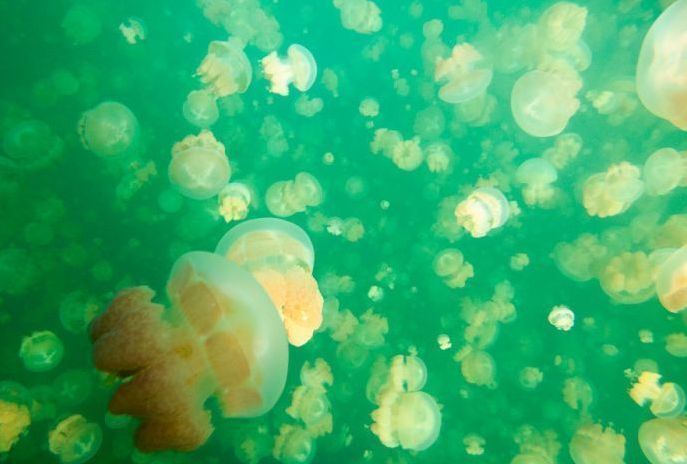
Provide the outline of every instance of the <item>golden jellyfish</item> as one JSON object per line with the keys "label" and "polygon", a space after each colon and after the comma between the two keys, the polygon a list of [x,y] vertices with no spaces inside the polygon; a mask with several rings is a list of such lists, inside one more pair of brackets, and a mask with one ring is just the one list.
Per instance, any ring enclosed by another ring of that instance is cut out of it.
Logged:
{"label": "golden jellyfish", "polygon": [[669,418],[676,417],[682,415],[685,409],[685,392],[678,384],[671,382],[661,383],[662,375],[649,371],[643,371],[635,382],[629,392],[630,397],[640,406],[644,406],[649,402],[651,411],[656,417]]}
{"label": "golden jellyfish", "polygon": [[556,169],[550,162],[543,158],[532,158],[523,162],[517,169],[515,173],[515,181],[523,186],[522,191],[523,198],[526,204],[530,206],[550,206],[556,190],[552,185],[558,178],[558,173]]}
{"label": "golden jellyfish", "polygon": [[444,142],[434,142],[425,147],[424,151],[425,155],[425,161],[430,172],[435,173],[446,173],[450,172],[454,163],[455,153],[449,144]]}
{"label": "golden jellyfish", "polygon": [[626,211],[644,192],[644,184],[640,177],[640,172],[639,168],[627,162],[623,162],[610,166],[606,172],[594,174],[585,181],[583,187],[583,204],[589,216],[608,217],[617,215]]}
{"label": "golden jellyfish", "polygon": [[475,190],[464,200],[457,205],[454,212],[457,222],[473,236],[471,237],[480,238],[486,236],[490,231],[502,227],[506,222],[510,214],[510,206],[508,201],[501,191],[495,188],[489,187],[482,187]]}
{"label": "golden jellyfish", "polygon": [[268,209],[273,215],[281,217],[287,217],[300,212],[304,212],[309,207],[314,207],[320,205],[324,199],[324,192],[318,180],[312,175],[306,172],[299,172],[293,180],[277,181],[268,188],[265,195],[265,203]]}
{"label": "golden jellyfish", "polygon": [[295,346],[301,346],[311,339],[315,330],[322,324],[322,314],[324,301],[312,272],[314,264],[314,253],[311,241],[305,232],[294,224],[277,218],[261,218],[244,222],[228,231],[218,243],[216,253],[248,270],[262,286],[270,297],[282,318],[289,342]]}
{"label": "golden jellyfish", "polygon": [[275,437],[272,455],[275,459],[284,464],[309,464],[314,459],[316,452],[315,441],[305,428],[299,425],[284,424],[280,427],[279,434]]}
{"label": "golden jellyfish", "polygon": [[94,320],[91,329],[95,365],[99,370],[129,379],[120,385],[109,404],[109,410],[115,414],[128,414],[141,420],[135,439],[136,447],[143,451],[173,450],[188,451],[203,445],[213,431],[210,413],[204,406],[208,398],[216,397],[223,416],[234,418],[259,416],[270,410],[280,396],[285,384],[288,362],[288,343],[279,315],[269,297],[251,274],[220,256],[205,252],[190,252],[180,257],[173,266],[167,285],[167,293],[172,307],[167,308],[153,302],[154,291],[147,287],[136,287],[123,290],[114,299],[107,311]]}
{"label": "golden jellyfish", "polygon": [[569,446],[571,458],[575,464],[625,464],[624,458],[625,452],[625,437],[621,434],[616,432],[610,427],[604,428],[601,424],[584,424],[578,428],[572,438]]}
{"label": "golden jellyfish", "polygon": [[50,452],[58,456],[60,464],[81,464],[90,460],[98,451],[102,442],[102,431],[99,425],[93,422],[89,422],[81,415],[76,414],[66,418],[57,424],[48,434],[48,443]]}
{"label": "golden jellyfish", "polygon": [[9,381],[0,381],[0,454],[8,453],[12,448],[28,429],[32,422],[32,414],[31,410],[32,396],[23,386],[17,383]]}
{"label": "golden jellyfish", "polygon": [[443,250],[436,255],[433,262],[433,268],[436,275],[439,276],[446,285],[451,288],[461,288],[465,287],[467,280],[474,276],[474,269],[472,265],[465,260],[461,251],[456,249],[449,248]]}
{"label": "golden jellyfish", "polygon": [[648,461],[652,464],[680,464],[684,463],[687,456],[687,417],[683,416],[674,418],[657,418],[645,422],[639,427],[638,439],[641,449]]}
{"label": "golden jellyfish", "polygon": [[475,350],[468,347],[463,353],[458,353],[456,358],[461,364],[461,373],[465,380],[471,384],[493,388],[496,384],[495,376],[496,372],[496,366],[493,357],[485,351]]}
{"label": "golden jellyfish", "polygon": [[217,97],[212,93],[204,89],[191,91],[187,96],[183,106],[183,114],[186,121],[193,125],[204,129],[213,125],[217,120],[219,116],[219,109],[216,101]]}
{"label": "golden jellyfish", "polygon": [[683,152],[681,153],[674,149],[670,148],[662,148],[651,154],[647,159],[642,169],[642,176],[646,189],[647,195],[657,196],[666,195],[679,186],[687,186],[687,153]]}
{"label": "golden jellyfish", "polygon": [[373,411],[371,415],[373,420],[370,430],[378,437],[383,445],[390,448],[400,447],[407,450],[422,451],[434,444],[440,432],[441,424],[441,414],[439,406],[433,397],[423,391],[410,391],[410,392],[390,390],[380,396],[379,408]]}
{"label": "golden jellyfish", "polygon": [[687,247],[682,247],[673,253],[662,263],[659,266],[656,279],[656,290],[660,303],[669,311],[675,313],[681,312],[687,308]]}
{"label": "golden jellyfish", "polygon": [[492,67],[480,52],[472,45],[467,43],[454,46],[450,57],[445,59],[439,58],[435,66],[434,80],[443,84],[439,91],[438,96],[442,101],[453,104],[463,103],[474,99],[484,94],[492,81],[493,75]]}
{"label": "golden jellyfish", "polygon": [[292,84],[299,91],[304,92],[310,89],[314,83],[317,73],[317,66],[314,58],[311,52],[304,47],[298,44],[293,44],[287,48],[287,56],[284,60],[278,56],[276,52],[272,52],[261,60],[264,76],[270,83],[270,92],[285,96],[289,95],[289,85]]}
{"label": "golden jellyfish", "polygon": [[642,44],[637,64],[637,93],[642,103],[651,113],[670,122],[681,130],[687,130],[687,33],[685,27],[687,23],[687,0],[678,0],[666,9],[651,26]]}
{"label": "golden jellyfish", "polygon": [[231,182],[224,187],[218,194],[218,212],[224,219],[227,222],[237,221],[245,219],[248,214],[253,197],[253,193],[247,185],[239,182]]}
{"label": "golden jellyfish", "polygon": [[102,157],[111,157],[130,153],[136,148],[139,135],[139,127],[137,119],[128,107],[118,102],[106,101],[83,113],[78,125],[78,132],[82,143],[85,148]]}
{"label": "golden jellyfish", "polygon": [[517,80],[513,87],[511,95],[511,107],[513,116],[518,126],[529,135],[536,137],[550,137],[561,133],[566,127],[569,121],[579,108],[580,102],[577,98],[577,94],[581,87],[581,81],[578,77],[567,76],[562,74],[535,69],[525,74]]}
{"label": "golden jellyfish", "polygon": [[586,21],[588,12],[587,8],[583,7],[571,2],[562,1],[556,3],[545,10],[539,18],[538,23],[541,45],[554,52],[561,52],[569,50],[575,47],[579,42],[586,26]]}
{"label": "golden jellyfish", "polygon": [[296,388],[293,393],[291,405],[286,409],[286,413],[293,418],[299,420],[305,425],[305,429],[312,438],[323,436],[331,433],[333,428],[333,419],[331,411],[331,405],[327,396],[327,389],[334,381],[330,366],[323,359],[319,358],[312,364],[306,362],[302,367],[300,376],[302,384]]}
{"label": "golden jellyfish", "polygon": [[368,0],[333,0],[333,4],[340,12],[342,25],[345,29],[352,30],[361,34],[370,34],[379,31],[382,26],[381,11],[375,2]]}
{"label": "golden jellyfish", "polygon": [[238,93],[242,93],[246,91],[252,81],[252,67],[244,51],[245,43],[237,38],[231,38],[226,41],[212,41],[209,45],[207,53],[197,70],[196,74],[204,85],[206,90],[217,97],[224,97]]}
{"label": "golden jellyfish", "polygon": [[638,304],[646,301],[653,297],[655,293],[654,277],[656,264],[643,252],[623,252],[609,260],[605,267],[600,272],[599,279],[601,286],[605,293],[615,301],[622,304]]}
{"label": "golden jellyfish", "polygon": [[181,194],[191,199],[200,200],[210,198],[218,194],[227,184],[231,175],[231,168],[222,143],[216,140],[212,132],[205,130],[200,132],[197,136],[189,135],[179,142],[175,143],[172,149],[172,158],[168,167],[168,174],[170,182],[178,189]]}
{"label": "golden jellyfish", "polygon": [[608,249],[603,245],[597,236],[586,233],[581,235],[571,243],[561,242],[555,246],[552,255],[554,261],[560,272],[570,279],[579,282],[583,282],[588,281],[597,276],[601,270],[602,266],[608,253]]}

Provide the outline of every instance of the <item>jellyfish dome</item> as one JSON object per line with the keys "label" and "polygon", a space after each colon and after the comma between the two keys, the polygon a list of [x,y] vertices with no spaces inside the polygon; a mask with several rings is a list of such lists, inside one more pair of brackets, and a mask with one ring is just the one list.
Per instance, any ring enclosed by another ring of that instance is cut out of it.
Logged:
{"label": "jellyfish dome", "polygon": [[99,425],[93,422],[89,422],[81,415],[76,414],[66,418],[60,422],[49,432],[48,441],[50,452],[57,456],[61,464],[81,464],[90,460],[98,451],[102,442],[102,431]]}
{"label": "jellyfish dome", "polygon": [[168,169],[168,174],[170,181],[179,191],[183,195],[191,199],[200,200],[210,198],[218,194],[228,184],[231,174],[231,168],[222,143],[216,140],[211,132],[205,130],[200,132],[198,136],[190,135],[174,145],[172,149],[172,157]]}
{"label": "jellyfish dome", "polygon": [[372,412],[373,423],[370,430],[378,437],[384,446],[392,448],[400,446],[404,450],[422,451],[430,447],[437,440],[441,426],[441,413],[435,399],[427,393],[420,391],[407,392],[387,391],[382,397],[379,408]]}
{"label": "jellyfish dome", "polygon": [[116,296],[107,311],[94,320],[91,329],[95,365],[99,370],[129,379],[120,385],[108,406],[112,413],[133,415],[141,420],[135,439],[136,445],[142,451],[168,450],[190,451],[202,445],[212,432],[210,413],[204,405],[209,396],[217,398],[223,417],[257,417],[273,408],[285,385],[288,362],[288,346],[284,329],[277,312],[268,295],[250,274],[235,264],[215,254],[203,252],[190,252],[180,257],[173,266],[167,286],[171,308],[166,308],[151,301],[155,293],[148,287],[126,288]]}
{"label": "jellyfish dome", "polygon": [[111,157],[130,153],[136,148],[139,132],[139,125],[137,119],[128,107],[118,102],[106,101],[87,111],[83,114],[78,124],[78,132],[82,143],[85,148],[102,157]]}
{"label": "jellyfish dome", "polygon": [[523,186],[522,192],[525,203],[530,206],[537,205],[545,205],[549,203],[555,192],[554,188],[551,185],[558,179],[558,173],[555,167],[547,160],[543,158],[531,158],[522,163],[517,169],[515,173],[515,181]]}
{"label": "jellyfish dome", "polygon": [[224,97],[238,93],[244,93],[250,85],[252,78],[252,67],[244,51],[245,44],[239,39],[231,38],[227,41],[212,41],[209,45],[207,54],[197,69],[196,74],[204,85],[206,90],[217,97]]}
{"label": "jellyfish dome", "polygon": [[637,64],[637,93],[644,106],[653,114],[670,122],[681,130],[687,130],[687,27],[687,0],[678,0],[667,8],[663,12],[653,24],[644,39],[641,48]]}
{"label": "jellyfish dome", "polygon": [[667,194],[677,187],[687,185],[687,153],[681,153],[674,149],[670,148],[662,148],[651,154],[646,160],[642,170],[642,176],[646,189],[647,195],[659,196]]}
{"label": "jellyfish dome", "polygon": [[580,79],[539,70],[532,70],[525,74],[517,80],[513,87],[511,95],[511,106],[513,117],[520,128],[527,133],[535,137],[550,137],[559,134],[563,131],[574,114],[578,111],[580,103],[576,96],[581,86]]}
{"label": "jellyfish dome", "polygon": [[457,205],[454,213],[458,223],[468,231],[473,237],[478,238],[486,236],[491,230],[499,228],[505,224],[508,219],[510,212],[510,206],[507,199],[500,190],[490,187],[483,187],[475,190],[464,200]]}
{"label": "jellyfish dome", "polygon": [[287,50],[287,56],[284,60],[278,56],[276,52],[272,52],[261,61],[265,78],[270,81],[270,92],[285,96],[289,95],[289,85],[293,84],[296,89],[302,92],[309,90],[313,85],[317,75],[317,66],[314,58],[311,52],[304,47],[298,44],[292,44]]}
{"label": "jellyfish dome", "polygon": [[675,313],[680,312],[687,309],[687,247],[682,247],[673,253],[659,266],[656,278],[656,290],[660,303],[669,311]]}
{"label": "jellyfish dome", "polygon": [[616,433],[612,428],[608,427],[605,430],[600,424],[586,424],[577,429],[570,443],[570,454],[574,464],[625,464],[624,458],[625,452],[625,437],[621,434]]}
{"label": "jellyfish dome", "polygon": [[202,90],[196,90],[192,91],[188,94],[183,106],[183,114],[186,121],[193,125],[204,129],[213,125],[217,120],[219,116],[219,111],[216,100],[216,96],[212,93],[204,89]]}
{"label": "jellyfish dome", "polygon": [[571,2],[564,1],[560,1],[546,9],[540,17],[538,21],[538,27],[541,41],[543,46],[552,51],[561,52],[569,50],[573,48],[580,42],[582,34],[585,31],[588,9]]}
{"label": "jellyfish dome", "polygon": [[493,68],[476,48],[470,44],[461,44],[454,47],[450,57],[446,59],[440,59],[436,62],[434,80],[445,84],[440,88],[438,96],[442,101],[453,104],[463,103],[474,99],[485,93],[493,78]]}
{"label": "jellyfish dome", "polygon": [[626,211],[644,192],[644,184],[640,177],[640,172],[639,168],[627,162],[611,165],[606,172],[594,174],[587,179],[583,186],[583,204],[589,216],[608,217],[617,215]]}
{"label": "jellyfish dome", "polygon": [[2,142],[4,154],[0,156],[0,167],[5,166],[13,170],[24,171],[31,171],[45,167],[49,165],[62,154],[64,146],[62,139],[54,133],[46,123],[36,120],[30,120],[21,122],[11,127],[4,135]]}
{"label": "jellyfish dome", "polygon": [[601,287],[614,301],[624,304],[637,304],[647,301],[655,295],[655,287],[654,283],[655,265],[644,252],[624,252],[616,256],[612,257],[601,271],[599,277]]}
{"label": "jellyfish dome", "polygon": [[309,464],[314,459],[316,452],[316,443],[306,429],[297,425],[285,424],[280,427],[279,435],[275,439],[273,449],[273,457],[283,464]]}
{"label": "jellyfish dome", "polygon": [[687,417],[683,416],[674,418],[661,418],[653,419],[643,423],[639,429],[638,440],[642,451],[651,464],[683,464],[687,455]]}

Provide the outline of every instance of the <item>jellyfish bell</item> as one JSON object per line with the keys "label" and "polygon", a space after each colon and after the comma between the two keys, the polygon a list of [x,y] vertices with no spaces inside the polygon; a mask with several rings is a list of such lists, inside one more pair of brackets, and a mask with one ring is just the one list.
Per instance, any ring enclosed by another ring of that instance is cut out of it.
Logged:
{"label": "jellyfish bell", "polygon": [[625,446],[625,437],[621,434],[615,432],[612,428],[608,427],[605,430],[600,424],[585,424],[578,428],[572,438],[569,446],[571,458],[575,464],[624,464]]}
{"label": "jellyfish bell", "polygon": [[687,184],[687,153],[681,153],[674,149],[670,148],[662,148],[652,153],[647,159],[642,169],[642,177],[645,184],[646,193],[650,195],[657,196],[666,195],[678,186],[683,186]]}
{"label": "jellyfish bell", "polygon": [[687,309],[687,246],[679,249],[674,252],[659,266],[656,278],[656,290],[660,303],[670,312],[677,313]]}
{"label": "jellyfish bell", "polygon": [[482,187],[475,190],[464,200],[457,205],[454,212],[457,222],[469,232],[473,237],[478,238],[484,237],[492,230],[502,227],[507,221],[510,214],[510,206],[507,199],[500,190],[490,187]]}
{"label": "jellyfish bell", "polygon": [[403,392],[389,391],[384,396],[378,409],[372,412],[373,423],[370,430],[378,436],[383,445],[391,448],[399,446],[403,449],[415,451],[421,451],[427,449],[435,442],[439,435],[441,426],[441,412],[435,399],[427,393],[421,391]]}
{"label": "jellyfish bell", "polygon": [[188,94],[183,106],[183,114],[185,119],[191,124],[204,129],[213,125],[217,120],[219,116],[219,109],[216,100],[216,96],[205,89],[192,91]]}
{"label": "jellyfish bell", "polygon": [[139,127],[137,119],[130,109],[121,103],[112,101],[106,101],[83,113],[78,125],[78,132],[84,147],[101,157],[113,157],[132,153],[136,149],[139,135]]}
{"label": "jellyfish bell", "polygon": [[206,90],[218,97],[224,97],[238,93],[244,93],[248,88],[252,80],[252,67],[244,51],[245,43],[235,36],[226,41],[212,41],[209,45],[207,54],[197,69],[196,74],[204,85]]}
{"label": "jellyfish bell", "polygon": [[459,44],[453,48],[451,56],[446,59],[439,59],[436,64],[434,77],[435,81],[444,83],[440,89],[438,96],[442,101],[453,104],[463,103],[474,99],[485,93],[493,78],[493,71],[492,67],[479,51],[473,46],[469,44]]}
{"label": "jellyfish bell", "polygon": [[317,75],[317,66],[314,58],[311,52],[300,44],[292,44],[287,50],[287,54],[286,58],[280,58],[276,52],[272,52],[261,60],[264,77],[270,82],[270,92],[285,96],[289,95],[289,85],[293,84],[296,89],[302,92],[308,91],[314,83]]}
{"label": "jellyfish bell", "polygon": [[638,439],[641,449],[648,461],[652,464],[682,464],[687,454],[687,418],[683,416],[672,418],[660,418],[652,419],[643,423],[639,428]]}
{"label": "jellyfish bell", "polygon": [[94,422],[88,422],[82,415],[74,414],[61,421],[49,432],[48,439],[49,451],[57,456],[61,464],[81,464],[90,460],[98,451],[102,442],[102,430],[98,424]]}

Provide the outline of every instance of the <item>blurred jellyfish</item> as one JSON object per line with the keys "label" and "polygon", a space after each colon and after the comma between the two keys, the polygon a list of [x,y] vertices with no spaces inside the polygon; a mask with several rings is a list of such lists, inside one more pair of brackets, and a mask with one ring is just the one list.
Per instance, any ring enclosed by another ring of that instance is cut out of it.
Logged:
{"label": "blurred jellyfish", "polygon": [[425,157],[425,161],[430,172],[435,173],[445,173],[450,172],[455,161],[455,153],[449,144],[444,142],[433,142],[424,148]]}
{"label": "blurred jellyfish", "polygon": [[382,25],[381,12],[377,4],[369,0],[333,0],[333,4],[340,12],[342,25],[345,29],[352,30],[361,34],[369,34],[380,31]]}
{"label": "blurred jellyfish", "polygon": [[212,41],[209,45],[207,54],[197,69],[196,74],[204,85],[206,90],[218,98],[245,92],[251,83],[252,77],[252,67],[244,51],[245,43],[237,38],[231,38],[227,41]]}
{"label": "blurred jellyfish", "polygon": [[275,437],[273,449],[273,457],[283,464],[309,464],[314,459],[316,452],[315,442],[313,438],[302,426],[288,424],[284,424],[280,427],[279,434]]}
{"label": "blurred jellyfish", "polygon": [[139,127],[137,119],[128,107],[120,103],[112,101],[106,101],[83,113],[77,128],[82,143],[85,148],[102,157],[109,157],[131,153],[136,147],[139,134]]}
{"label": "blurred jellyfish", "polygon": [[599,280],[602,288],[614,301],[624,304],[637,304],[648,300],[655,295],[654,277],[656,266],[644,252],[623,252],[609,260],[600,273]]}
{"label": "blurred jellyfish", "polygon": [[647,421],[642,424],[639,429],[638,440],[643,453],[651,464],[681,464],[685,462],[685,456],[687,456],[687,418],[683,416],[674,418],[658,418]]}
{"label": "blurred jellyfish", "polygon": [[457,222],[470,233],[473,237],[478,238],[484,237],[492,230],[499,228],[505,224],[508,219],[510,212],[510,206],[506,198],[501,191],[490,187],[483,187],[475,190],[464,200],[457,205],[454,212]]}
{"label": "blurred jellyfish", "polygon": [[18,295],[23,294],[29,290],[36,280],[38,273],[38,269],[33,257],[24,249],[11,247],[0,250],[0,293],[6,293],[12,295]]}
{"label": "blurred jellyfish", "polygon": [[63,153],[64,144],[61,138],[55,134],[49,126],[42,121],[34,120],[27,120],[12,126],[4,133],[2,143],[4,154],[0,156],[0,167],[6,167],[12,170],[21,171],[31,171],[46,167],[59,157]]}
{"label": "blurred jellyfish", "polygon": [[96,12],[93,8],[86,3],[74,3],[64,16],[61,25],[66,35],[74,45],[81,45],[89,43],[96,39],[100,35],[102,28],[102,23]]}
{"label": "blurred jellyfish", "polygon": [[625,452],[625,437],[621,434],[616,432],[610,427],[604,428],[599,424],[584,424],[578,428],[572,438],[569,446],[570,450],[570,454],[574,464],[625,464],[624,458]]}
{"label": "blurred jellyfish", "polygon": [[441,413],[435,399],[427,393],[420,391],[402,391],[388,390],[380,396],[379,408],[373,411],[371,415],[373,420],[370,430],[378,437],[383,445],[390,448],[400,447],[407,450],[420,451],[428,448],[435,442],[439,435],[441,424]]}
{"label": "blurred jellyfish", "polygon": [[675,313],[683,311],[687,308],[687,246],[677,250],[673,253],[662,263],[659,266],[656,278],[656,290],[660,303],[669,311]]}
{"label": "blurred jellyfish", "polygon": [[626,211],[644,192],[644,184],[640,178],[640,169],[626,161],[610,166],[606,172],[594,174],[586,179],[583,186],[583,203],[586,210],[589,215],[603,218],[620,214]]}
{"label": "blurred jellyfish", "polygon": [[265,203],[268,209],[273,215],[281,217],[287,217],[300,212],[304,212],[307,207],[312,207],[319,206],[324,199],[324,192],[318,180],[312,175],[306,172],[300,172],[295,176],[294,180],[278,181],[271,185],[267,190],[265,197]]}
{"label": "blurred jellyfish", "polygon": [[478,50],[473,46],[467,43],[454,46],[450,57],[446,59],[440,59],[436,62],[434,80],[443,84],[439,91],[439,97],[442,101],[453,104],[463,103],[471,100],[485,93],[491,82],[493,75],[492,67]]}
{"label": "blurred jellyfish", "polygon": [[0,381],[0,454],[8,453],[14,445],[27,430],[31,423],[32,419],[30,407],[33,401],[28,391],[21,385],[17,383],[9,381]]}
{"label": "blurred jellyfish", "polygon": [[102,440],[102,432],[101,428],[97,423],[89,422],[81,415],[76,414],[66,418],[57,424],[48,434],[48,443],[50,452],[58,457],[61,464],[81,464],[90,460],[99,450]]}
{"label": "blurred jellyfish", "polygon": [[379,115],[380,107],[379,101],[372,97],[366,97],[360,102],[358,110],[359,110],[359,113],[365,117],[371,118],[375,118]]}
{"label": "blurred jellyfish", "polygon": [[558,179],[558,173],[554,166],[548,161],[543,158],[531,158],[522,163],[517,169],[515,173],[515,181],[519,184],[523,185],[522,192],[523,198],[526,204],[530,206],[550,206],[553,198],[556,191],[552,184]]}
{"label": "blurred jellyfish", "polygon": [[582,148],[583,144],[582,138],[578,134],[572,133],[564,133],[555,138],[554,146],[544,151],[542,158],[543,158],[550,162],[556,170],[560,171],[566,167],[575,159],[576,159]]}
{"label": "blurred jellyfish", "polygon": [[687,0],[678,0],[665,10],[652,25],[644,39],[641,48],[637,64],[637,90],[639,98],[648,110],[659,117],[667,120],[680,129],[687,130],[687,40],[684,30],[684,26],[687,22]]}
{"label": "blurred jellyfish", "polygon": [[301,384],[294,390],[291,405],[286,409],[286,413],[293,418],[301,421],[309,435],[314,438],[332,433],[333,419],[331,411],[331,405],[327,396],[327,390],[334,382],[330,366],[323,359],[319,358],[312,364],[305,362],[302,368],[300,376]]}
{"label": "blurred jellyfish", "polygon": [[134,45],[141,41],[145,40],[147,36],[147,32],[145,24],[140,19],[131,17],[124,22],[120,23],[118,29],[129,45]]}
{"label": "blurred jellyfish", "polygon": [[424,160],[424,155],[420,145],[420,139],[416,137],[412,139],[401,141],[392,148],[391,155],[391,159],[397,167],[405,171],[412,171],[418,168]]}
{"label": "blurred jellyfish", "polygon": [[449,248],[443,250],[436,255],[433,262],[433,267],[434,271],[449,288],[464,288],[467,280],[474,276],[474,270],[472,265],[464,260],[464,257],[460,250]]}
{"label": "blurred jellyfish", "polygon": [[319,97],[311,98],[305,94],[301,94],[296,101],[294,106],[297,114],[306,117],[312,117],[318,113],[323,109],[324,105],[324,101]]}
{"label": "blurred jellyfish", "polygon": [[245,184],[238,182],[232,182],[228,184],[219,192],[218,197],[219,212],[226,222],[237,221],[245,219],[248,213],[252,200],[253,194],[250,188]]}
{"label": "blurred jellyfish", "polygon": [[583,7],[571,2],[564,1],[560,1],[547,8],[540,17],[537,25],[539,30],[541,45],[554,52],[563,52],[575,47],[579,42],[586,26],[586,22],[588,11],[586,7]]}
{"label": "blurred jellyfish", "polygon": [[589,234],[581,234],[574,242],[570,243],[561,242],[555,245],[552,255],[555,263],[559,270],[567,277],[572,280],[579,282],[584,282],[590,280],[598,275],[602,268],[602,263],[604,263],[608,254],[608,250],[595,235]]}
{"label": "blurred jellyfish", "polygon": [[189,135],[179,142],[175,143],[172,149],[172,157],[168,169],[168,174],[170,181],[179,191],[183,195],[191,199],[200,200],[210,198],[218,194],[227,184],[231,175],[231,168],[222,143],[216,140],[211,131],[203,130],[197,136]]}
{"label": "blurred jellyfish", "polygon": [[23,338],[19,351],[19,355],[26,369],[32,372],[44,372],[52,369],[60,363],[64,354],[64,346],[61,340],[51,331],[39,331]]}
{"label": "blurred jellyfish", "polygon": [[63,299],[59,307],[59,316],[62,326],[71,333],[81,333],[85,332],[92,319],[97,315],[100,310],[98,303],[95,299],[77,291],[67,294]]}
{"label": "blurred jellyfish", "polygon": [[681,416],[685,409],[685,391],[677,384],[672,382],[660,383],[661,375],[650,371],[643,371],[632,387],[629,392],[630,397],[640,406],[644,406],[649,402],[651,411],[656,417],[669,418]]}
{"label": "blurred jellyfish", "polygon": [[277,402],[285,384],[288,360],[287,340],[279,315],[267,294],[248,272],[218,255],[204,252],[190,252],[180,257],[172,268],[166,291],[172,306],[167,308],[152,302],[154,292],[146,287],[128,288],[118,294],[107,311],[94,320],[91,329],[95,365],[98,369],[129,379],[120,385],[109,405],[109,410],[116,414],[128,414],[139,418],[141,422],[135,437],[136,446],[143,451],[174,449],[188,451],[201,446],[213,431],[209,412],[203,405],[210,396],[216,397],[224,417],[254,417],[265,413]]}
{"label": "blurred jellyfish", "polygon": [[642,177],[648,195],[657,196],[666,195],[678,186],[687,186],[687,153],[681,153],[674,149],[670,148],[662,148],[651,154],[647,159],[642,169]]}
{"label": "blurred jellyfish", "polygon": [[513,87],[511,97],[511,107],[514,119],[520,128],[527,133],[535,137],[549,137],[559,134],[564,130],[572,116],[578,111],[580,103],[576,96],[581,86],[581,80],[577,78],[539,70],[532,70],[520,77]]}
{"label": "blurred jellyfish", "polygon": [[296,89],[302,92],[309,90],[314,83],[317,73],[317,66],[314,58],[311,52],[303,46],[297,44],[293,44],[287,48],[287,56],[284,60],[278,56],[276,52],[273,52],[261,60],[264,75],[266,79],[270,81],[270,92],[285,96],[289,94],[289,85],[293,84]]}
{"label": "blurred jellyfish", "polygon": [[183,106],[183,114],[186,121],[195,126],[205,129],[213,125],[217,120],[219,116],[219,109],[216,100],[217,97],[212,93],[206,90],[195,90],[190,92],[187,96]]}
{"label": "blurred jellyfish", "polygon": [[484,351],[474,350],[469,347],[456,355],[455,359],[461,363],[461,374],[468,383],[480,386],[484,386],[492,388],[496,385],[495,375],[496,371],[496,366],[493,357]]}

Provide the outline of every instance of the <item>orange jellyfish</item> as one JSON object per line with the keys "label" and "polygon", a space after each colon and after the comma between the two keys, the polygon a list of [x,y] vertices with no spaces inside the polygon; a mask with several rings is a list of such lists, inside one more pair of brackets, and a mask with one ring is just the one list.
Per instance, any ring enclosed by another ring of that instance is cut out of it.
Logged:
{"label": "orange jellyfish", "polygon": [[91,330],[95,365],[99,370],[127,379],[116,391],[109,405],[111,413],[132,415],[142,420],[134,440],[141,451],[174,450],[187,451],[195,449],[204,443],[213,431],[210,412],[203,406],[209,397],[216,397],[223,416],[235,418],[260,416],[272,408],[284,388],[288,364],[288,344],[279,316],[268,296],[251,275],[236,265],[217,255],[205,252],[191,252],[179,257],[172,270],[166,288],[171,305],[168,309],[152,301],[155,292],[146,286],[124,289],[115,298],[106,312],[94,320]]}

